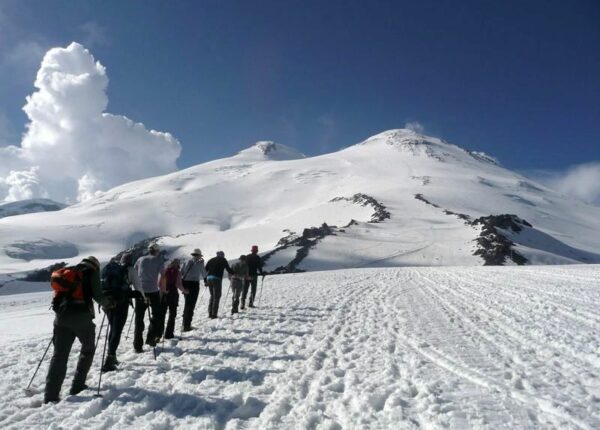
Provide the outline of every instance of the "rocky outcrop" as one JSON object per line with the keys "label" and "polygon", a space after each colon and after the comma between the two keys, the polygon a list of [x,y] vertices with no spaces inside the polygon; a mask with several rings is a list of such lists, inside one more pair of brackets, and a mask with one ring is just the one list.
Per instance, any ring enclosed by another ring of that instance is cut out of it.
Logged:
{"label": "rocky outcrop", "polygon": [[297,235],[293,232],[289,232],[289,235],[279,240],[276,249],[262,256],[263,262],[266,263],[272,255],[280,251],[292,247],[298,247],[295,258],[286,265],[278,267],[270,272],[272,274],[291,273],[304,272],[298,268],[299,263],[307,257],[311,248],[314,248],[320,240],[327,236],[335,235],[336,227],[331,227],[324,223],[319,227],[313,227],[304,229],[302,235]]}
{"label": "rocky outcrop", "polygon": [[365,194],[358,193],[349,198],[347,197],[338,197],[331,200],[329,202],[344,201],[349,201],[360,205],[364,207],[368,206],[372,207],[374,211],[369,222],[372,223],[377,223],[382,222],[391,217],[390,213],[385,206],[374,198]]}
{"label": "rocky outcrop", "polygon": [[509,230],[515,233],[520,233],[524,227],[532,227],[531,224],[515,215],[507,214],[501,215],[492,215],[478,218],[471,223],[472,226],[481,226],[481,231],[479,237],[475,240],[478,245],[478,249],[473,253],[482,257],[484,261],[484,265],[504,265],[508,259],[518,265],[523,265],[527,263],[527,259],[513,249],[515,243],[499,230]]}

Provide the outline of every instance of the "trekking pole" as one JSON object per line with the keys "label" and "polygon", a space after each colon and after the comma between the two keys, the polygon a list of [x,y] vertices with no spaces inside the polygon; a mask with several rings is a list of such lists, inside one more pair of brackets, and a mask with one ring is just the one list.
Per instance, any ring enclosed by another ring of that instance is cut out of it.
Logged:
{"label": "trekking pole", "polygon": [[103,317],[99,331],[96,341],[95,347],[94,350],[94,354],[96,350],[98,345],[101,334],[102,328],[103,328],[106,316],[106,313],[103,313]]}
{"label": "trekking pole", "polygon": [[30,387],[45,357],[46,356],[50,346],[53,343],[54,339],[54,335],[53,335],[38,365],[30,381],[25,390],[26,393],[30,393]]}
{"label": "trekking pole", "polygon": [[[226,307],[227,299],[229,292],[231,288],[231,280],[229,284],[229,285],[224,301],[224,307]],[[225,310],[221,311],[224,312],[224,311]]]}
{"label": "trekking pole", "polygon": [[203,286],[204,287],[202,292],[199,297],[198,302],[200,306],[202,304],[202,300],[205,292],[208,288],[207,286],[203,285]]}
{"label": "trekking pole", "polygon": [[261,281],[261,286],[259,294],[259,298],[258,305],[260,307],[261,300],[262,296],[262,292],[264,283],[264,278],[265,280],[264,274]]}
{"label": "trekking pole", "polygon": [[[150,320],[151,325],[152,323],[153,330],[156,330],[156,322],[153,317],[153,315],[151,311],[151,306],[148,304],[147,303],[148,309],[148,313]],[[156,343],[154,338],[153,340],[154,345],[153,348],[153,353],[155,361],[157,359],[156,350]]]}
{"label": "trekking pole", "polygon": [[125,339],[126,340],[128,340],[129,335],[133,322],[135,319],[136,312],[134,307],[134,312],[132,318],[131,317],[129,325]]}
{"label": "trekking pole", "polygon": [[102,378],[103,370],[103,364],[105,359],[108,340],[109,334],[108,326],[105,335],[105,341],[103,351],[102,359],[100,365],[101,365],[98,384],[97,391],[97,393],[93,396],[96,397],[102,397],[100,393],[101,382]]}

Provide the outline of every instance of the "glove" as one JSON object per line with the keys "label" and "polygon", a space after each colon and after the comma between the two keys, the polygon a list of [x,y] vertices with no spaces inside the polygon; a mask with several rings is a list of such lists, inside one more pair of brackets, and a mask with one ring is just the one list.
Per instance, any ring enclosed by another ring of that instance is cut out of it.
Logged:
{"label": "glove", "polygon": [[129,296],[129,298],[138,299],[143,299],[143,296],[141,292],[137,290],[129,290],[128,294]]}
{"label": "glove", "polygon": [[102,306],[104,313],[108,313],[108,312],[116,307],[116,303],[114,299],[110,298],[108,298],[106,303]]}
{"label": "glove", "polygon": [[150,305],[151,303],[150,299],[149,297],[145,297],[144,300],[147,305]]}

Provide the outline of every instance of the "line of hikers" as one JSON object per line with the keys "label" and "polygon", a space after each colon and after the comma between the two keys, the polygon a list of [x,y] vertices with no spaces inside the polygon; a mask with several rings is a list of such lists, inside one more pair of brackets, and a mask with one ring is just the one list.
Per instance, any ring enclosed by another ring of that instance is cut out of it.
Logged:
{"label": "line of hikers", "polygon": [[[138,353],[143,352],[144,317],[147,309],[150,322],[144,343],[155,348],[160,339],[173,339],[179,302],[179,292],[183,293],[185,302],[181,330],[185,332],[195,329],[191,325],[202,281],[209,290],[208,316],[212,319],[217,318],[222,290],[222,282],[225,270],[229,276],[232,295],[232,315],[245,308],[247,298],[249,307],[253,307],[256,296],[258,275],[264,278],[263,265],[256,245],[252,246],[250,254],[241,256],[231,268],[222,250],[205,264],[200,248],[191,253],[192,258],[181,269],[181,260],[177,258],[171,260],[168,265],[157,243],[148,246],[148,254],[134,262],[132,253],[124,253],[119,260],[113,259],[101,270],[99,261],[94,256],[85,258],[76,266],[62,268],[52,273],[51,283],[54,293],[52,308],[55,313],[53,339],[54,350],[46,380],[44,403],[57,402],[66,373],[68,357],[75,337],[81,342],[81,350],[70,390],[71,396],[88,388],[85,382],[92,363],[98,341],[95,337],[94,310],[93,301],[103,308],[108,324],[107,340],[108,350],[101,372],[116,371],[118,363],[117,351],[128,316],[129,307],[135,301],[135,324],[133,342],[134,350]],[[165,326],[166,313],[169,317]]]}

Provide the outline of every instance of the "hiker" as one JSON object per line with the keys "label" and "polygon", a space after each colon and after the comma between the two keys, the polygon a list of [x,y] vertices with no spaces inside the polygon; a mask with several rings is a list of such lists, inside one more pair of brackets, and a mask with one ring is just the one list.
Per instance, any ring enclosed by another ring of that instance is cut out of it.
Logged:
{"label": "hiker", "polygon": [[164,291],[161,300],[161,315],[163,326],[167,311],[169,312],[169,316],[164,335],[164,339],[172,339],[174,336],[175,323],[177,310],[179,299],[179,295],[178,290],[181,290],[186,297],[189,293],[189,291],[183,287],[179,259],[173,259],[166,270],[165,275]]}
{"label": "hiker", "polygon": [[248,277],[249,272],[248,267],[246,261],[246,255],[241,255],[238,262],[235,263],[232,267],[233,275],[230,276],[231,281],[232,297],[232,306],[231,315],[238,313],[238,308],[240,299],[240,295],[242,291],[244,283]]}
{"label": "hiker", "polygon": [[82,260],[78,265],[57,270],[52,275],[52,287],[55,293],[52,303],[52,308],[55,313],[53,337],[54,350],[47,375],[44,396],[44,403],[56,402],[60,400],[59,394],[66,374],[68,357],[75,338],[81,342],[81,349],[70,391],[70,395],[75,395],[87,388],[86,378],[92,363],[95,351],[95,332],[93,300],[108,310],[114,307],[114,302],[102,292],[100,280],[100,264],[95,257],[91,256]]}
{"label": "hiker", "polygon": [[251,289],[249,301],[249,307],[254,307],[254,302],[256,295],[258,274],[260,274],[264,279],[265,275],[262,268],[263,264],[258,252],[258,245],[253,245],[251,249],[251,253],[246,256],[246,262],[248,266],[249,276],[247,280],[245,281],[242,294],[241,305],[241,310],[245,309],[245,304],[249,288],[251,285]]}
{"label": "hiker", "polygon": [[136,289],[142,294],[142,298],[136,299],[135,310],[135,324],[133,345],[136,352],[139,353],[143,352],[143,334],[145,326],[144,321],[145,311],[149,308],[150,316],[150,322],[146,338],[146,344],[155,347],[163,331],[161,324],[162,319],[161,315],[160,294],[159,282],[164,282],[164,269],[165,259],[160,253],[160,248],[158,244],[154,243],[148,247],[149,254],[137,260],[134,266],[137,276],[137,280]]}
{"label": "hiker", "polygon": [[193,260],[188,260],[183,269],[182,272],[183,287],[190,292],[184,296],[185,301],[182,324],[183,326],[182,330],[185,332],[189,331],[193,329],[192,325],[191,325],[195,308],[199,294],[200,284],[200,279],[204,280],[207,275],[201,250],[196,247],[191,254]]}
{"label": "hiker", "polygon": [[128,311],[132,298],[137,297],[142,298],[141,292],[135,290],[131,290],[129,276],[130,270],[133,266],[132,255],[129,253],[124,253],[121,257],[118,263],[115,258],[108,263],[103,269],[101,273],[102,288],[105,295],[112,298],[115,303],[115,307],[107,311],[107,318],[109,327],[108,348],[108,353],[102,368],[103,372],[113,371],[117,369],[118,361],[116,355],[123,329],[126,323],[128,315]]}
{"label": "hiker", "polygon": [[219,303],[222,292],[222,282],[223,274],[226,269],[229,274],[233,274],[233,273],[226,259],[223,251],[218,251],[215,257],[209,260],[206,265],[207,276],[205,285],[209,286],[210,298],[208,307],[209,317],[211,319],[217,318]]}

